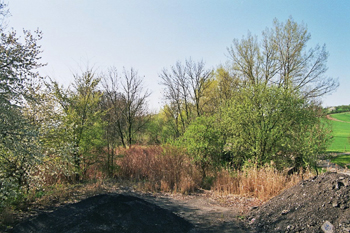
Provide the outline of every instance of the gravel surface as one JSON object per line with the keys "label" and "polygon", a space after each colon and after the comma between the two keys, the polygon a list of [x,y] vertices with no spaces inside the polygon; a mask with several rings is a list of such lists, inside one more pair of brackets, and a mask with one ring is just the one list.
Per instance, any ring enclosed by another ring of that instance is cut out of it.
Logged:
{"label": "gravel surface", "polygon": [[350,232],[350,176],[344,174],[328,172],[317,177],[304,181],[280,194],[263,205],[251,211],[247,218],[247,224],[251,226],[256,232]]}

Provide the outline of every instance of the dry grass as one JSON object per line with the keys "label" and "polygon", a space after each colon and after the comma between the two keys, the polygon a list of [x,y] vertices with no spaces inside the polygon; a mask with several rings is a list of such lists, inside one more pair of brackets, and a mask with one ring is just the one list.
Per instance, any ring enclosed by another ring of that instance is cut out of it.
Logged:
{"label": "dry grass", "polygon": [[277,195],[282,191],[293,186],[299,182],[303,179],[306,179],[314,175],[309,171],[304,172],[302,171],[298,174],[294,174],[289,176],[285,175],[285,173],[277,170],[271,166],[267,166],[259,168],[255,167],[246,168],[245,170],[241,171],[234,171],[222,170],[218,175],[213,185],[212,190],[222,195],[233,194],[243,196],[250,196],[255,197],[263,201],[266,201]]}
{"label": "dry grass", "polygon": [[137,146],[139,147],[134,147],[125,151],[125,155],[119,164],[120,168],[119,175],[120,177],[130,179],[134,181],[142,182],[143,188],[149,191],[155,191],[176,192],[187,193],[192,192],[199,187],[201,180],[200,174],[196,167],[191,163],[191,159],[179,148],[167,146],[157,146],[143,147]]}

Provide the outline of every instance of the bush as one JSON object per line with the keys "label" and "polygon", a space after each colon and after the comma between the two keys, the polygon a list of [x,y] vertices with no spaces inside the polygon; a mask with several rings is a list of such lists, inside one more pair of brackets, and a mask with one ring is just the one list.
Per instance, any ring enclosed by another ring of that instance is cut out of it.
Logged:
{"label": "bush", "polygon": [[215,116],[211,116],[207,117],[203,116],[198,118],[190,124],[187,129],[183,136],[177,141],[177,144],[187,149],[189,155],[192,157],[196,164],[200,166],[203,178],[207,177],[207,171],[210,167],[215,168],[219,166],[222,162],[223,151],[224,143],[223,135],[220,130],[219,122]]}

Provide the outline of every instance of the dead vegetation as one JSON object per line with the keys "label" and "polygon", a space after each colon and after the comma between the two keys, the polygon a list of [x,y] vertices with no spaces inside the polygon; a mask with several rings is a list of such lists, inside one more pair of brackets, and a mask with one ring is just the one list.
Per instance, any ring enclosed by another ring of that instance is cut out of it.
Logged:
{"label": "dead vegetation", "polygon": [[219,172],[215,180],[212,190],[219,193],[223,195],[232,194],[243,196],[248,196],[255,197],[262,201],[268,200],[277,195],[282,191],[293,186],[302,180],[308,178],[314,174],[309,171],[297,173],[291,175],[287,175],[283,172],[278,170],[270,166],[266,166],[261,168],[255,167],[247,168],[244,170],[228,171],[230,170],[223,170]]}
{"label": "dead vegetation", "polygon": [[158,146],[146,147],[148,148],[140,147],[134,147],[126,151],[124,157],[118,162],[120,167],[118,176],[125,179],[136,181],[144,189],[148,191],[159,192],[157,191],[188,193],[193,192],[200,187],[201,179],[200,174],[196,166],[192,164],[190,159],[182,149],[167,146],[163,147]]}

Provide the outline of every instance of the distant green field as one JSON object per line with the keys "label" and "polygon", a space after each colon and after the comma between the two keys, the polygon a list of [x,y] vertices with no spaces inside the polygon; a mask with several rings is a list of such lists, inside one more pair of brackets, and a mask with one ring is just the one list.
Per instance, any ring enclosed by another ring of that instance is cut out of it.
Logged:
{"label": "distant green field", "polygon": [[350,144],[348,138],[350,135],[350,113],[348,112],[344,113],[332,114],[331,117],[345,122],[334,121],[330,121],[333,127],[333,141],[331,145],[328,149],[328,151],[337,152],[350,152]]}

